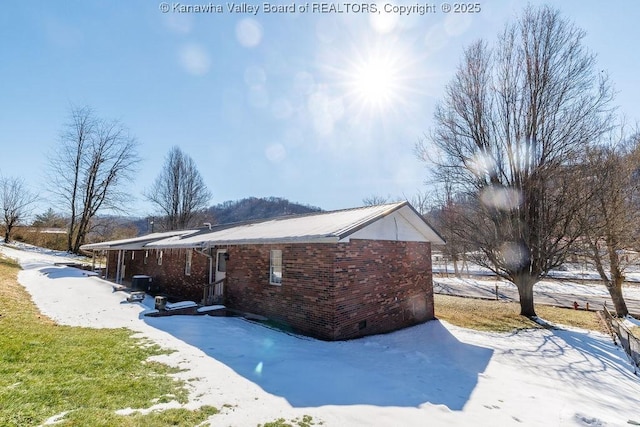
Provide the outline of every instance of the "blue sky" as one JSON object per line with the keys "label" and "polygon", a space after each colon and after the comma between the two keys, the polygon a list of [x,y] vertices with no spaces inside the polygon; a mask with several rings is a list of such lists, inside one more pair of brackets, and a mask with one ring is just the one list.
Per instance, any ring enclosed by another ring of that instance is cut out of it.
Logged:
{"label": "blue sky", "polygon": [[[71,106],[91,106],[101,118],[121,120],[138,140],[143,161],[131,187],[131,215],[143,216],[152,213],[141,195],[159,173],[167,153],[176,144],[194,159],[213,195],[212,204],[253,196],[277,196],[330,210],[358,206],[370,195],[410,198],[423,189],[428,171],[413,155],[413,146],[431,126],[433,109],[458,65],[464,46],[481,37],[492,42],[505,23],[526,5],[525,1],[480,1],[480,13],[446,14],[440,10],[441,2],[429,3],[437,13],[406,16],[389,13],[263,13],[229,13],[226,2],[210,2],[223,8],[223,13],[180,13],[170,1],[168,13],[161,12],[161,1],[26,1],[5,2],[0,11],[0,115],[1,175],[23,178],[32,190],[42,194],[41,210],[48,208],[45,174],[49,153],[54,151]],[[587,32],[586,45],[598,55],[598,66],[609,73],[619,93],[616,102],[632,122],[640,119],[638,76],[640,62],[635,44],[640,40],[640,2],[560,1],[551,3]],[[185,1],[182,5],[209,4]],[[330,3],[345,10],[345,3]],[[308,2],[294,1],[297,8]]]}

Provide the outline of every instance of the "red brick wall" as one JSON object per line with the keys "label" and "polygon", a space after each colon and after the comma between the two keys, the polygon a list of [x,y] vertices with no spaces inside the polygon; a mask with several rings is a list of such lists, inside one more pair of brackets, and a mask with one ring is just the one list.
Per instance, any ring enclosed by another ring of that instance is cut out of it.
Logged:
{"label": "red brick wall", "polygon": [[[275,320],[293,330],[324,338],[330,337],[335,326],[332,287],[332,276],[334,257],[333,250],[335,245],[319,244],[245,245],[230,247],[227,268],[226,302],[229,307],[252,313],[259,314]],[[283,274],[281,286],[269,284],[270,252],[273,248],[282,250]]]}
{"label": "red brick wall", "polygon": [[433,294],[430,247],[430,243],[363,240],[352,240],[351,242],[338,244],[334,274],[334,279],[336,298],[336,322],[335,339],[344,339],[386,332],[434,319]]}
{"label": "red brick wall", "polygon": [[[349,243],[334,244],[308,244],[263,246],[253,245],[234,247],[230,252],[227,274],[227,304],[231,307],[265,316],[279,321],[298,331],[327,340],[345,339],[386,332],[423,322],[434,318],[430,247],[428,243],[354,240]],[[281,286],[269,285],[269,258],[271,249],[281,249],[283,257],[283,277]]]}
{"label": "red brick wall", "polygon": [[[228,247],[227,278],[225,289],[225,303],[228,307],[268,317],[288,326],[293,330],[327,340],[345,339],[387,332],[426,321],[434,318],[430,247],[429,243],[358,240],[353,240],[349,243],[330,244],[242,245]],[[126,281],[134,274],[145,274],[153,277],[155,283],[161,285],[166,293],[200,302],[202,295],[202,285],[208,282],[208,258],[194,251],[191,276],[184,276],[185,250],[164,250],[162,266],[157,266],[156,251],[149,251],[148,264],[144,264],[144,251],[138,251],[132,261],[130,250],[126,252]],[[282,249],[283,269],[282,285],[269,285],[270,249]],[[109,277],[115,278],[117,251],[109,255]]]}
{"label": "red brick wall", "polygon": [[[145,250],[131,251],[124,251],[125,274],[123,278],[125,282],[130,282],[133,276],[141,274],[151,276],[155,286],[160,286],[163,293],[183,299],[201,302],[203,295],[203,285],[208,283],[209,262],[207,257],[193,250],[191,274],[185,275],[186,257],[186,249],[162,250],[162,264],[158,266],[158,256],[160,251],[154,250],[149,250],[146,265],[144,261]],[[108,255],[108,279],[114,280],[116,274],[118,251],[110,251]]]}

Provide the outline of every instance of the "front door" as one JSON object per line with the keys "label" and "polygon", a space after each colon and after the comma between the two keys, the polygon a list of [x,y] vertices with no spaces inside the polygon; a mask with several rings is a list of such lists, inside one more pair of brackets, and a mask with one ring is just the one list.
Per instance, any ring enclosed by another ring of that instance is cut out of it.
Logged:
{"label": "front door", "polygon": [[216,253],[215,274],[214,282],[224,279],[226,276],[227,249],[218,249]]}

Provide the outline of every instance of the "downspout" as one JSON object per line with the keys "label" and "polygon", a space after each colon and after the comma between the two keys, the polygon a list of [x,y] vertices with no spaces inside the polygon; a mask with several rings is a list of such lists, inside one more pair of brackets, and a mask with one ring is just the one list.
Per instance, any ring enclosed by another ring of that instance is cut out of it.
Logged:
{"label": "downspout", "polygon": [[[209,284],[213,283],[212,277],[213,271],[213,259],[214,257],[203,250],[194,248],[193,250],[197,253],[203,255],[209,259],[209,275],[208,273],[209,279]],[[208,247],[207,250],[210,250],[210,247]]]}

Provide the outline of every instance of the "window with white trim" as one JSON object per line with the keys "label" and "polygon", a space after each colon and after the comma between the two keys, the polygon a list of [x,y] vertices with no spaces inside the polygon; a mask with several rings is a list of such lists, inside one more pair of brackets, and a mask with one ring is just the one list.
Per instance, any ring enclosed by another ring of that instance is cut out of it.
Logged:
{"label": "window with white trim", "polygon": [[190,249],[188,249],[186,253],[185,270],[185,275],[187,275],[187,276],[191,274],[192,260],[192,250]]}
{"label": "window with white trim", "polygon": [[283,272],[282,263],[282,250],[270,250],[270,276],[269,283],[273,285],[281,285],[282,281],[282,270]]}
{"label": "window with white trim", "polygon": [[144,260],[143,261],[145,265],[147,264],[148,260],[148,250],[145,250]]}
{"label": "window with white trim", "polygon": [[163,251],[161,251],[163,250],[159,251],[158,255],[157,262],[158,265],[162,265]]}

